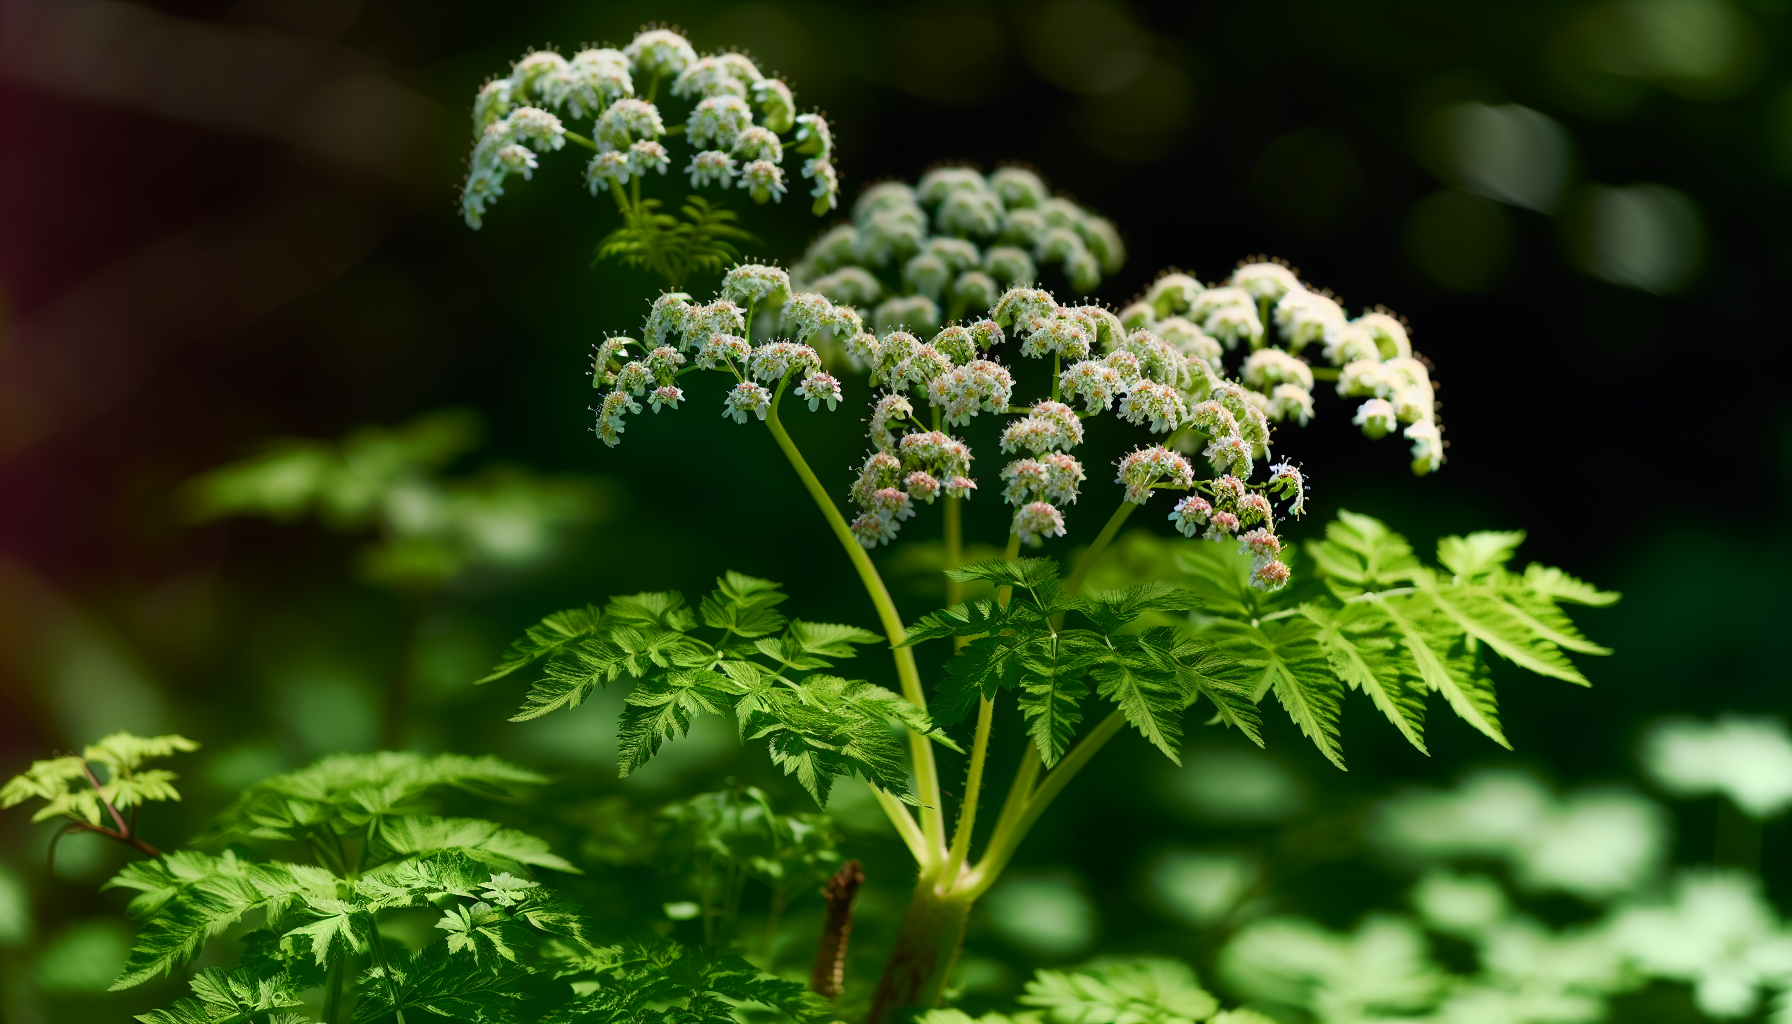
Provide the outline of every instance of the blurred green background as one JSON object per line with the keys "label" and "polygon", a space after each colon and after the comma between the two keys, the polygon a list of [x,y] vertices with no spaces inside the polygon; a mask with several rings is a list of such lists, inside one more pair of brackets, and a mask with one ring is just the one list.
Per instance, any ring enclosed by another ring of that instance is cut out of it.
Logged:
{"label": "blurred green background", "polygon": [[[1181,771],[1133,740],[1116,743],[1040,823],[969,938],[977,985],[1001,993],[1039,962],[1070,962],[1099,949],[1211,958],[1213,945],[1151,890],[1164,859],[1278,840],[1315,853],[1272,897],[1339,927],[1404,883],[1376,857],[1347,857],[1351,816],[1406,782],[1448,783],[1478,765],[1521,766],[1568,785],[1632,777],[1638,731],[1664,713],[1787,710],[1788,524],[1787,278],[1792,266],[1792,7],[1783,0],[1624,0],[1588,3],[1266,3],[508,4],[245,0],[232,3],[12,3],[0,9],[0,772],[119,729],[184,732],[205,749],[178,762],[187,799],[144,825],[165,848],[190,836],[235,787],[330,752],[375,749],[386,679],[408,680],[403,746],[501,755],[555,772],[561,783],[504,813],[576,850],[593,800],[618,793],[642,808],[736,778],[766,787],[785,811],[806,799],[720,726],[706,726],[626,784],[613,778],[615,700],[514,726],[515,689],[472,687],[519,628],[548,611],[646,588],[701,591],[725,568],[784,581],[796,616],[869,622],[870,606],[765,432],[724,425],[703,392],[683,416],[643,417],[615,450],[590,436],[587,348],[606,331],[632,332],[658,284],[644,274],[588,265],[614,211],[585,195],[574,159],[550,160],[471,233],[455,208],[473,91],[532,46],[624,42],[646,21],[678,23],[701,50],[744,47],[834,124],[844,194],[945,161],[1022,161],[1121,228],[1131,260],[1097,295],[1120,305],[1168,265],[1216,280],[1247,254],[1280,255],[1357,307],[1382,303],[1411,319],[1416,346],[1436,364],[1451,461],[1438,476],[1413,480],[1398,454],[1353,436],[1341,402],[1278,440],[1308,468],[1317,507],[1295,539],[1341,507],[1381,516],[1425,551],[1438,535],[1475,529],[1526,528],[1525,555],[1625,593],[1622,604],[1582,620],[1617,655],[1589,664],[1590,692],[1517,675],[1501,690],[1511,754],[1439,713],[1423,758],[1354,698],[1345,719],[1346,776],[1271,713],[1260,812],[1231,815],[1201,792],[1238,739],[1195,728]],[[182,484],[277,437],[326,439],[460,409],[442,478],[494,482],[527,467],[580,510],[539,558],[485,559],[411,587],[380,562],[378,527],[340,531],[311,520],[194,522]],[[49,831],[0,814],[0,856],[25,907],[0,906],[9,1012],[21,1020],[111,1020],[160,1002],[173,988],[98,996],[128,940],[117,895],[94,892],[122,857],[92,836],[65,842],[54,878],[42,866]],[[908,893],[900,849],[849,799],[837,811],[868,874],[855,950],[868,957]],[[810,461],[840,492],[864,444],[852,416],[798,425]],[[790,261],[827,224],[795,209],[743,209],[759,256]],[[621,868],[579,882],[587,904],[669,900],[646,875]],[[886,548],[879,556],[910,616],[943,596],[937,576]],[[1715,805],[1685,805],[1675,855],[1694,863],[1713,856]],[[1786,906],[1792,845],[1782,821],[1764,836],[1769,892]],[[1004,518],[994,500],[971,504],[971,539],[999,542]],[[1098,526],[1073,517],[1063,555]]]}

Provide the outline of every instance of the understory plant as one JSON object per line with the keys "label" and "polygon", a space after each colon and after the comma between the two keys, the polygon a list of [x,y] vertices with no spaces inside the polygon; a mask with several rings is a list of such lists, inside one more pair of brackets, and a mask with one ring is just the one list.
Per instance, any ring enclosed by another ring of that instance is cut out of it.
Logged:
{"label": "understory plant", "polygon": [[[1372,438],[1402,433],[1416,475],[1439,470],[1445,457],[1429,364],[1414,354],[1405,322],[1379,307],[1351,319],[1336,299],[1278,261],[1250,260],[1213,285],[1171,270],[1121,311],[1058,296],[1023,279],[955,307],[964,317],[933,327],[938,302],[866,306],[895,285],[858,266],[860,288],[831,299],[774,264],[737,264],[707,301],[673,290],[654,299],[638,335],[609,335],[593,351],[598,438],[614,447],[642,413],[680,410],[708,371],[722,378],[721,418],[765,425],[867,593],[878,629],[785,619],[777,584],[730,572],[695,606],[676,593],[641,593],[550,616],[528,632],[486,682],[545,659],[517,720],[580,704],[601,684],[632,679],[618,737],[625,776],[704,713],[734,715],[742,742],[758,742],[824,806],[834,778],[851,773],[866,780],[917,864],[916,889],[869,1011],[879,1024],[904,1007],[936,1005],[949,979],[971,906],[996,880],[1039,815],[1107,742],[1129,727],[1175,760],[1187,711],[1205,699],[1215,720],[1257,739],[1257,705],[1271,693],[1327,758],[1342,768],[1336,718],[1344,689],[1360,689],[1421,750],[1424,694],[1439,692],[1454,711],[1502,745],[1487,656],[1578,684],[1587,682],[1565,652],[1605,653],[1576,630],[1561,605],[1615,600],[1555,568],[1510,566],[1521,533],[1480,533],[1445,539],[1432,566],[1380,521],[1345,513],[1301,557],[1284,532],[1305,510],[1310,471],[1272,453],[1276,425],[1305,425],[1318,414],[1314,391],[1322,379],[1357,405],[1353,422]],[[1170,490],[1168,514],[1197,570],[1189,587],[1147,579],[1118,590],[1085,593],[1085,581],[1134,511]],[[898,610],[871,555],[930,507],[940,509],[949,606],[911,622]],[[784,427],[784,398],[812,413],[835,413],[860,385],[870,450],[852,479],[825,483]],[[957,210],[955,194],[1002,196],[1003,174],[937,168],[918,188],[889,182],[867,192],[839,251],[862,252],[878,208]],[[1141,441],[1112,465],[1113,511],[1074,560],[1056,556],[1080,502],[1106,483],[1075,454],[1104,413]],[[1030,741],[976,850],[991,733],[1005,704]],[[1012,507],[1003,557],[965,564],[964,505],[981,493]],[[856,645],[888,644],[900,693],[834,673]],[[965,751],[969,764],[955,815],[940,784],[936,746]],[[975,476],[973,444],[1011,456],[986,488]],[[944,669],[925,681],[916,649],[930,641],[950,644]]]}

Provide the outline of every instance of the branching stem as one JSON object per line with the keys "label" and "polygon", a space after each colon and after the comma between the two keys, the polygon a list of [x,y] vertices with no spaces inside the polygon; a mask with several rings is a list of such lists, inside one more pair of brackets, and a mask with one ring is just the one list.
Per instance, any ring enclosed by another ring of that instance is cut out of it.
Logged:
{"label": "branching stem", "polygon": [[[906,629],[887,589],[865,549],[858,543],[840,512],[780,422],[779,408],[789,377],[788,373],[774,396],[766,422],[770,432],[804,484],[836,538],[849,557],[877,611],[881,623],[893,648],[893,656],[904,697],[921,709],[927,707],[912,648],[897,646],[906,638]],[[931,740],[911,730],[908,736],[921,809],[921,832],[925,840],[922,850],[914,851],[924,874],[936,869],[945,855],[945,832],[936,764]],[[892,804],[879,800],[901,833],[904,825],[894,816]]]}

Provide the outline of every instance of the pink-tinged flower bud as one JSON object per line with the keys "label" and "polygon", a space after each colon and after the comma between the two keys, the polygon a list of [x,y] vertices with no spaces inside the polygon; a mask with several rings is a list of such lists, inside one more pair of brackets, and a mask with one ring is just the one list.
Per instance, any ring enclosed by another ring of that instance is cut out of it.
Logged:
{"label": "pink-tinged flower bud", "polygon": [[651,394],[649,401],[652,411],[656,413],[664,406],[675,410],[684,397],[682,390],[675,386],[669,385],[657,387]]}
{"label": "pink-tinged flower bud", "polygon": [[887,520],[898,522],[908,519],[914,515],[913,503],[908,493],[896,487],[888,487],[877,490],[870,495],[866,506],[867,510]]}
{"label": "pink-tinged flower bud", "polygon": [[1199,430],[1212,437],[1236,436],[1239,432],[1236,418],[1222,403],[1210,400],[1196,404],[1189,411],[1189,421]]}
{"label": "pink-tinged flower bud", "polygon": [[785,341],[775,341],[760,346],[754,350],[750,360],[750,372],[753,377],[768,382],[780,381],[791,372],[813,373],[821,371],[821,363],[818,355],[811,346]]}
{"label": "pink-tinged flower bud", "polygon": [[1126,487],[1125,500],[1137,504],[1142,504],[1147,501],[1154,486],[1161,482],[1167,487],[1185,490],[1193,486],[1193,469],[1184,457],[1159,445],[1137,449],[1119,461],[1116,481]]}
{"label": "pink-tinged flower bud", "polygon": [[888,521],[872,513],[867,512],[856,517],[850,525],[851,532],[859,543],[867,549],[873,549],[882,544],[886,544],[895,537],[898,527],[894,521]]}
{"label": "pink-tinged flower bud", "polygon": [[1232,534],[1238,530],[1241,524],[1238,517],[1230,512],[1216,511],[1210,517],[1210,526],[1204,534],[1204,540],[1223,540],[1230,539]]}
{"label": "pink-tinged flower bud", "polygon": [[1273,556],[1280,553],[1282,546],[1280,541],[1269,529],[1257,528],[1243,535],[1240,539],[1240,553],[1248,553],[1258,556]]}
{"label": "pink-tinged flower bud", "polygon": [[1262,521],[1273,527],[1273,509],[1267,497],[1260,493],[1248,493],[1237,500],[1238,514],[1242,523],[1250,524]]}
{"label": "pink-tinged flower bud", "polygon": [[893,486],[899,482],[902,475],[902,464],[895,456],[887,452],[877,451],[868,456],[856,480],[849,491],[849,498],[862,507],[868,507],[872,500],[872,495],[879,490]]}
{"label": "pink-tinged flower bud", "polygon": [[1047,452],[1039,457],[1038,462],[1047,470],[1047,479],[1042,491],[1044,497],[1049,501],[1060,504],[1075,504],[1080,486],[1086,475],[1082,465],[1075,457],[1063,452]]}
{"label": "pink-tinged flower bud", "polygon": [[970,497],[970,492],[978,488],[975,480],[964,476],[953,476],[946,483],[945,492],[948,497],[963,499]]}
{"label": "pink-tinged flower bud", "polygon": [[1180,499],[1167,518],[1174,522],[1178,531],[1187,537],[1193,538],[1200,527],[1206,524],[1213,510],[1209,502],[1197,495],[1190,495]]}
{"label": "pink-tinged flower bud", "polygon": [[809,410],[813,412],[818,410],[820,404],[825,401],[830,412],[835,410],[842,397],[841,385],[838,379],[824,372],[813,372],[802,381],[795,389],[797,396],[806,398]]}
{"label": "pink-tinged flower bud", "polygon": [[893,451],[897,446],[897,438],[890,425],[892,421],[898,421],[912,417],[914,410],[907,397],[899,394],[889,394],[880,398],[874,407],[870,418],[869,435],[874,445],[882,451]]}
{"label": "pink-tinged flower bud", "polygon": [[643,328],[643,338],[647,343],[656,347],[666,345],[671,334],[682,333],[685,320],[692,307],[690,294],[681,292],[666,292],[655,299]]}
{"label": "pink-tinged flower bud", "polygon": [[911,497],[930,505],[943,488],[942,482],[924,471],[914,471],[904,477],[904,486]]}
{"label": "pink-tinged flower bud", "polygon": [[1227,473],[1243,478],[1248,478],[1254,469],[1252,446],[1246,439],[1237,435],[1214,438],[1202,453],[1216,472]]}
{"label": "pink-tinged flower bud", "polygon": [[1023,541],[1031,545],[1053,536],[1062,536],[1066,533],[1063,514],[1051,504],[1043,501],[1035,501],[1017,509],[1010,530]]}
{"label": "pink-tinged flower bud", "polygon": [[764,420],[769,410],[772,396],[768,390],[757,384],[749,382],[742,382],[734,387],[725,397],[723,415],[733,417],[736,423],[745,423],[749,414],[756,415],[758,419]]}
{"label": "pink-tinged flower bud", "polygon": [[729,367],[737,363],[744,367],[753,350],[749,342],[744,338],[729,334],[717,333],[711,335],[703,344],[694,362],[698,368],[711,369]]}
{"label": "pink-tinged flower bud", "polygon": [[649,352],[647,363],[656,381],[661,384],[669,384],[678,371],[678,367],[687,361],[684,355],[671,346],[662,345]]}
{"label": "pink-tinged flower bud", "polygon": [[1166,433],[1172,431],[1182,423],[1186,413],[1180,397],[1174,388],[1142,379],[1130,388],[1119,407],[1119,416],[1131,424],[1148,424],[1152,433]]}
{"label": "pink-tinged flower bud", "polygon": [[1237,477],[1227,474],[1208,482],[1209,489],[1221,507],[1235,510],[1238,502],[1249,492],[1244,482]]}
{"label": "pink-tinged flower bud", "polygon": [[1268,560],[1254,568],[1250,582],[1252,587],[1268,592],[1279,590],[1289,581],[1291,574],[1289,567],[1280,561]]}
{"label": "pink-tinged flower bud", "polygon": [[977,357],[977,344],[975,339],[967,328],[956,325],[950,325],[941,330],[927,345],[947,358],[951,363],[961,366],[974,361]]}
{"label": "pink-tinged flower bud", "polygon": [[637,361],[631,361],[617,372],[615,384],[617,389],[638,396],[654,383],[654,376],[647,364]]}
{"label": "pink-tinged flower bud", "polygon": [[1044,491],[1050,479],[1050,471],[1039,461],[1032,459],[1021,459],[1010,462],[1001,472],[1001,478],[1008,482],[1003,494],[1004,500],[1015,505],[1025,504]]}

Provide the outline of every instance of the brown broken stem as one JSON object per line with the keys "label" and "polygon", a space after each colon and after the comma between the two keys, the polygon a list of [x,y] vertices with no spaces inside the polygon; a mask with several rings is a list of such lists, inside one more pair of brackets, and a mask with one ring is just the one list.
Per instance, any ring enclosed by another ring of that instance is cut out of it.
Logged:
{"label": "brown broken stem", "polygon": [[812,969],[809,988],[832,1001],[844,992],[844,969],[852,921],[852,907],[855,896],[864,879],[861,863],[855,859],[847,862],[827,883],[822,893],[827,903],[825,922]]}

